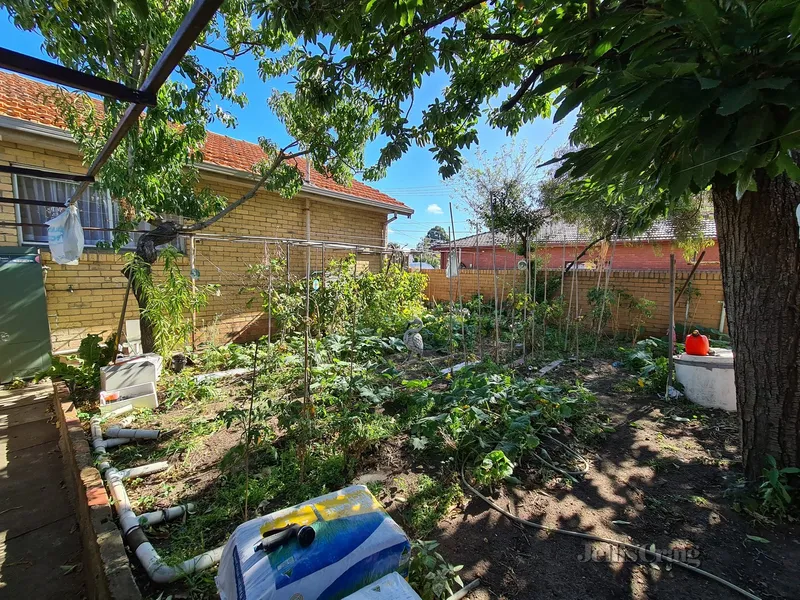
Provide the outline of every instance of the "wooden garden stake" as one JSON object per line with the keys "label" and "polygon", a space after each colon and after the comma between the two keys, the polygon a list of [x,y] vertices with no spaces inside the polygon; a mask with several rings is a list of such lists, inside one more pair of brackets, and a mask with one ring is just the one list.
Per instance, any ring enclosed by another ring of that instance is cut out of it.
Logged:
{"label": "wooden garden stake", "polygon": [[254,400],[256,389],[258,352],[260,338],[257,338],[255,342],[253,361],[253,367],[251,387],[251,395],[249,405],[247,421],[247,426],[245,434],[246,438],[245,453],[245,488],[244,511],[244,520],[248,521],[249,481],[249,460],[252,432],[252,419]]}
{"label": "wooden garden stake", "polygon": [[[465,331],[465,321],[463,307],[463,303],[461,287],[461,280],[460,259],[459,264],[457,284],[457,293],[461,324],[462,344],[465,364],[468,360],[467,345]],[[452,203],[450,201],[449,206],[453,244],[455,250],[455,231],[452,207]]]}
{"label": "wooden garden stake", "polygon": [[491,226],[490,228],[491,234],[494,290],[494,317],[495,339],[495,362],[499,364],[499,305],[498,300],[497,277],[496,246],[496,240],[494,224],[494,199],[491,195],[490,200]]}
{"label": "wooden garden stake", "polygon": [[669,400],[669,392],[672,381],[673,362],[675,335],[675,289],[676,269],[675,254],[670,254],[670,278],[669,301],[669,313],[670,317],[668,333],[668,363],[667,380],[665,394],[665,400]]}
{"label": "wooden garden stake", "polygon": [[478,306],[478,319],[477,336],[479,356],[480,360],[483,360],[482,337],[482,321],[481,317],[482,307],[482,300],[480,278],[479,249],[479,242],[480,230],[478,226],[476,226],[475,251],[475,262],[474,264],[476,272],[477,284]]}

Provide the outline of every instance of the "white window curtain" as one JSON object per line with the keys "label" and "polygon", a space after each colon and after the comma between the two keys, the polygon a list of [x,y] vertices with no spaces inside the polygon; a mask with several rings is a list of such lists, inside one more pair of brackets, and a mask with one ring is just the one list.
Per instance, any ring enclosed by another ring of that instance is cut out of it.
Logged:
{"label": "white window curtain", "polygon": [[[41,200],[63,204],[69,199],[77,188],[75,183],[25,176],[16,176],[17,196],[22,199]],[[85,227],[113,227],[113,219],[111,202],[107,192],[90,188],[78,201],[81,224]],[[62,211],[63,207],[49,207],[30,205],[19,205],[20,222],[39,225],[51,219]],[[22,225],[23,242],[47,243],[47,229],[44,227]],[[84,232],[86,245],[94,245],[101,241],[111,241],[112,232],[88,230]]]}
{"label": "white window curtain", "polygon": [[[110,229],[116,226],[119,220],[119,206],[105,190],[90,188],[78,201],[82,227],[94,227]],[[69,199],[77,188],[77,184],[61,181],[42,178],[16,175],[17,197],[22,199],[41,200],[63,204]],[[19,205],[20,222],[28,225],[21,226],[23,242],[32,243],[47,243],[47,228],[39,226],[59,214],[64,208],[29,205]],[[113,231],[84,230],[85,244],[89,246],[102,242],[113,242]],[[140,234],[131,234],[127,248],[133,248]],[[165,214],[164,219],[182,223],[183,218]],[[136,226],[138,230],[148,230],[152,227],[145,221]],[[175,245],[180,250],[184,250],[183,238],[179,238]]]}

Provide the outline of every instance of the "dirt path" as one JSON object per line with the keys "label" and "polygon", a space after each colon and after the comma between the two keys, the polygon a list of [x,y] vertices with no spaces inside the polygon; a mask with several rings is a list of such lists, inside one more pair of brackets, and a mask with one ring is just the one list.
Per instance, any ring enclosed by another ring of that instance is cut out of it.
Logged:
{"label": "dirt path", "polygon": [[63,465],[58,443],[58,431],[49,410],[52,385],[49,381],[20,390],[0,390],[0,597],[7,598],[75,599],[84,597],[83,574],[81,570],[81,548],[77,522],[65,487]]}
{"label": "dirt path", "polygon": [[[800,598],[800,580],[795,573],[800,560],[800,539],[797,526],[756,526],[735,511],[729,494],[740,476],[735,416],[720,412],[702,412],[686,404],[668,404],[653,397],[614,393],[613,388],[624,375],[606,362],[586,363],[592,373],[584,378],[616,428],[590,458],[592,467],[586,478],[571,487],[553,486],[544,490],[519,488],[495,501],[522,517],[551,526],[576,529],[663,550],[675,549],[675,556],[696,559],[701,567],[763,598]],[[602,544],[587,547],[582,540],[542,533],[515,525],[476,498],[470,500],[464,510],[441,523],[437,536],[449,561],[464,565],[465,580],[480,577],[487,584],[483,594],[501,598],[537,599],[564,598],[730,598],[739,596],[719,584],[680,569],[637,562]],[[768,545],[746,539],[747,534],[769,539]]]}

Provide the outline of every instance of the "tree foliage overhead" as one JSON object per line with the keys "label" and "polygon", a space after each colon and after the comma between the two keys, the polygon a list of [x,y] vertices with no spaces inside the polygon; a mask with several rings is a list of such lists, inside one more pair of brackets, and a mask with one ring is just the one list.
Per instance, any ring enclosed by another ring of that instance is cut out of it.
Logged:
{"label": "tree foliage overhead", "polygon": [[[522,0],[426,2],[383,0],[337,3],[255,0],[265,27],[284,36],[282,58],[268,60],[281,65],[284,73],[297,73],[322,102],[336,95],[364,94],[371,102],[386,143],[376,164],[365,173],[377,178],[413,144],[431,146],[443,176],[453,175],[462,165],[462,150],[477,140],[477,125],[482,118],[512,134],[535,117],[551,115],[557,122],[580,106],[579,120],[571,140],[582,149],[565,154],[562,169],[592,182],[591,192],[603,196],[614,190],[629,196],[647,195],[649,209],[662,212],[675,197],[704,188],[717,173],[734,179],[740,193],[753,187],[752,170],[764,166],[772,173],[800,174],[788,152],[800,143],[799,128],[800,10],[794,0],[743,2],[732,0],[630,0],[584,1]],[[445,72],[449,84],[413,124],[409,121],[409,104],[427,76],[437,71]]]}

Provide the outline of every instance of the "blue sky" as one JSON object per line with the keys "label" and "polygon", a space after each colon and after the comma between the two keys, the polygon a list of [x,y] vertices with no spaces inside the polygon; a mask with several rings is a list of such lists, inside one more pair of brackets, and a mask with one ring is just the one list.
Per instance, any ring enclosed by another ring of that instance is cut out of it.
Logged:
{"label": "blue sky", "polygon": [[[449,228],[449,202],[453,203],[456,236],[471,234],[467,220],[469,216],[459,205],[451,190],[438,174],[438,166],[428,149],[414,147],[392,166],[383,180],[367,183],[412,207],[416,213],[410,218],[400,217],[390,225],[390,241],[413,247],[434,224]],[[285,84],[281,81],[264,83],[258,77],[255,62],[244,57],[234,63],[243,72],[244,82],[241,88],[248,96],[249,104],[243,109],[231,110],[239,120],[235,129],[227,128],[217,121],[209,124],[209,130],[256,143],[261,135],[280,142],[288,139],[281,125],[271,114],[265,102],[274,89],[281,89]],[[556,127],[548,120],[540,119],[523,127],[516,139],[516,143],[526,143],[531,152],[544,143],[543,158],[549,158],[553,151],[565,144],[574,121],[574,113]],[[4,47],[50,60],[41,50],[41,38],[36,34],[19,30],[12,25],[5,10],[0,7],[0,34]],[[478,149],[488,156],[495,154],[503,145],[512,141],[505,133],[482,124],[479,128],[479,143],[465,152],[466,161],[473,160]],[[438,95],[446,84],[446,80],[440,73],[427,79],[415,102],[416,107],[424,107]],[[225,60],[211,52],[202,59],[212,65],[222,64]],[[368,160],[376,159],[380,147],[377,142],[368,149]]]}

